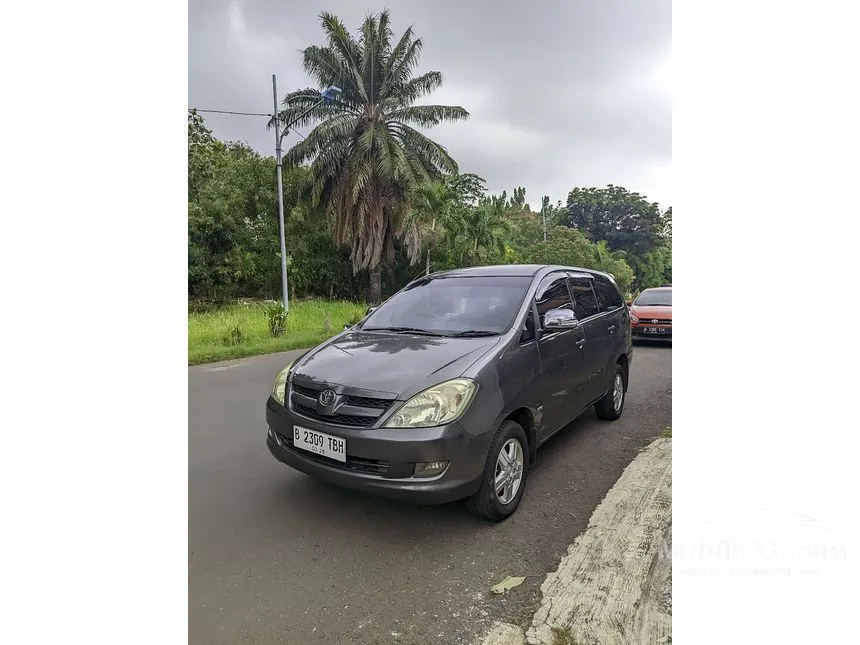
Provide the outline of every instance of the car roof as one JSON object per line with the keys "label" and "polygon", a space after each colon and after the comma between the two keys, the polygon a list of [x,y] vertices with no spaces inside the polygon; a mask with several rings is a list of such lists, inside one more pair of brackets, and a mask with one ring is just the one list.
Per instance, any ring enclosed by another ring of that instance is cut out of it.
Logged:
{"label": "car roof", "polygon": [[671,291],[673,287],[669,286],[664,286],[662,287],[654,287],[645,289],[641,292],[643,293],[647,291],[649,292],[654,291]]}
{"label": "car roof", "polygon": [[434,276],[455,277],[484,276],[517,276],[528,277],[536,275],[546,265],[518,264],[512,264],[510,265],[501,265],[481,266],[461,268],[435,273]]}
{"label": "car roof", "polygon": [[478,276],[497,277],[502,276],[525,277],[534,277],[540,273],[558,270],[564,271],[606,275],[605,273],[591,269],[567,266],[535,264],[509,264],[505,265],[480,266],[455,269],[431,274],[431,277],[465,277]]}

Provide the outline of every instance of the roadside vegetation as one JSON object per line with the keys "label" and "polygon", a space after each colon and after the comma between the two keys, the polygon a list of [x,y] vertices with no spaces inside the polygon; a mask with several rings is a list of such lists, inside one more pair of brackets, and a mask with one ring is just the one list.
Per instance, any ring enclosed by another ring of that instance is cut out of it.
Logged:
{"label": "roadside vegetation", "polygon": [[[309,300],[291,303],[288,315],[282,318],[277,316],[279,307],[264,303],[237,304],[188,313],[188,361],[191,365],[314,346],[341,331],[344,325],[357,322],[366,311],[366,305],[344,301],[332,302],[328,301]],[[272,322],[283,324],[283,331],[275,335]]]}
{"label": "roadside vegetation", "polygon": [[[368,17],[354,35],[334,14],[320,15],[324,43],[305,48],[301,58],[314,86],[287,94],[279,117],[283,124],[300,128],[305,136],[286,140],[294,144],[284,158],[284,205],[291,306],[283,333],[273,334],[262,306],[233,307],[239,298],[280,299],[280,255],[274,158],[260,155],[244,143],[217,140],[196,111],[188,112],[188,222],[189,364],[309,346],[339,331],[362,301],[376,304],[422,273],[467,266],[520,263],[562,264],[597,269],[612,274],[626,295],[671,281],[671,211],[622,186],[572,187],[564,203],[542,195],[532,207],[522,186],[491,195],[482,177],[457,166],[455,149],[447,150],[429,137],[434,125],[469,120],[465,107],[436,105],[431,95],[443,82],[439,71],[419,71],[422,41],[410,30],[394,35],[387,11]],[[336,101],[320,101],[320,90],[333,84],[343,89]],[[323,324],[329,314],[331,329]]]}

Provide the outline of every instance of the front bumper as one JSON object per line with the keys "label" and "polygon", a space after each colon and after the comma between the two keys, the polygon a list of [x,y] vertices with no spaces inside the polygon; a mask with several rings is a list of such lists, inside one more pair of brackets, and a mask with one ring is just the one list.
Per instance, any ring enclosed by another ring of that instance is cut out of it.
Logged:
{"label": "front bumper", "polygon": [[[281,462],[316,478],[348,488],[390,498],[427,504],[441,504],[470,496],[478,491],[493,432],[472,435],[466,432],[459,423],[425,429],[389,429],[344,427],[325,424],[296,414],[269,396],[266,413],[269,429],[266,442],[271,454]],[[347,462],[343,463],[293,447],[292,440],[294,425],[346,439]],[[413,476],[415,463],[427,463],[446,460],[450,464],[442,474],[427,478]]]}

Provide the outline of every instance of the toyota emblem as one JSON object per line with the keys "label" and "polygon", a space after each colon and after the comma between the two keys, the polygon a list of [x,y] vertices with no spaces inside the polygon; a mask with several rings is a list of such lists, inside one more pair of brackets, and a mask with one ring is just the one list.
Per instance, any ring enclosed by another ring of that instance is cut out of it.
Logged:
{"label": "toyota emblem", "polygon": [[659,320],[657,319],[652,319],[652,321],[651,322],[655,324],[659,322]]}
{"label": "toyota emblem", "polygon": [[332,390],[328,389],[321,392],[319,396],[319,403],[323,406],[329,406],[335,401],[336,393]]}

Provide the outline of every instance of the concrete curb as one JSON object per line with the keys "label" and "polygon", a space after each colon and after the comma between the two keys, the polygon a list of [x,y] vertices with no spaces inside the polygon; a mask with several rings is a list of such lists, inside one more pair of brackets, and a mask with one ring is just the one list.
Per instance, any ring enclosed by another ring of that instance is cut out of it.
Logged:
{"label": "concrete curb", "polygon": [[499,622],[483,641],[484,645],[553,645],[554,629],[563,630],[579,645],[595,644],[604,645],[639,643],[654,645],[671,642],[671,570],[671,439],[663,438],[653,442],[632,461],[592,515],[587,528],[568,549],[555,572],[548,575],[541,588],[543,598],[526,632],[517,626]]}

